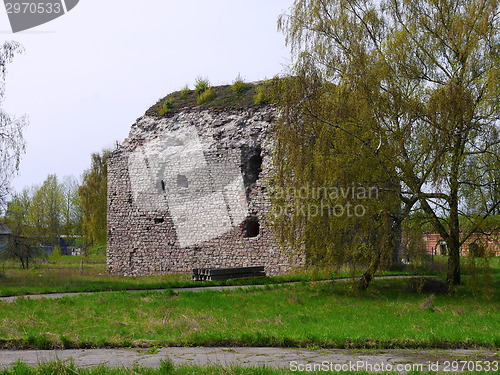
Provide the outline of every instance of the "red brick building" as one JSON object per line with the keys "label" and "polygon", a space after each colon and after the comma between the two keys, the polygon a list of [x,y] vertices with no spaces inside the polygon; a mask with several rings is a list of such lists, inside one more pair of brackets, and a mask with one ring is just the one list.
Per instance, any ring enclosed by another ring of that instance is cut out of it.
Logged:
{"label": "red brick building", "polygon": [[[466,240],[464,244],[461,247],[461,255],[463,256],[468,255],[469,251],[474,251],[479,256],[500,256],[500,233],[490,234],[476,233]],[[448,255],[448,247],[446,243],[438,233],[424,233],[423,240],[427,254],[440,255]],[[462,233],[460,237],[464,237]]]}

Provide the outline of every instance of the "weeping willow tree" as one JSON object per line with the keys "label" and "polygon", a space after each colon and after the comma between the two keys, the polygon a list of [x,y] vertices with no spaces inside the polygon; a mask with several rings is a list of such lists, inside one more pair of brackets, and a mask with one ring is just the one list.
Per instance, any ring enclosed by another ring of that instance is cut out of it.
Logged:
{"label": "weeping willow tree", "polygon": [[[500,42],[499,35],[499,3],[494,0],[335,0],[295,0],[290,14],[280,17],[279,29],[283,31],[295,57],[291,78],[279,86],[283,119],[277,127],[277,172],[274,184],[280,188],[300,186],[309,181],[316,186],[341,184],[378,185],[380,190],[379,200],[367,200],[365,216],[350,218],[322,215],[313,218],[292,214],[276,220],[276,226],[281,238],[290,243],[302,243],[307,251],[342,262],[364,256],[372,270],[396,242],[402,221],[413,211],[423,212],[435,231],[447,242],[449,251],[447,281],[451,284],[460,284],[460,247],[489,215],[497,211],[500,203],[495,192],[499,167]],[[273,199],[276,208],[310,203],[290,195]],[[464,202],[480,199],[481,212],[466,212]],[[466,234],[460,226],[460,216],[467,216],[471,223]]]}
{"label": "weeping willow tree", "polygon": [[368,286],[376,271],[397,261],[401,242],[401,215],[394,174],[380,159],[379,153],[391,150],[379,148],[382,140],[367,126],[360,126],[374,121],[367,102],[348,87],[322,81],[319,75],[303,71],[293,78],[274,80],[275,99],[283,110],[274,131],[275,143],[274,163],[276,167],[271,184],[272,214],[274,228],[284,246],[305,250],[308,264],[339,268],[348,266],[357,271],[363,271],[359,283],[360,289]]}

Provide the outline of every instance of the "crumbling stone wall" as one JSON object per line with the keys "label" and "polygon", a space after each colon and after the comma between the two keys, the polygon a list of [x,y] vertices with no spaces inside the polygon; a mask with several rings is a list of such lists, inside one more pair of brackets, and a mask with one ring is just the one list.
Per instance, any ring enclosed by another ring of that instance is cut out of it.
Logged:
{"label": "crumbling stone wall", "polygon": [[132,127],[129,136],[118,149],[113,152],[108,162],[108,271],[113,274],[136,275],[158,274],[172,272],[190,272],[192,268],[219,267],[238,267],[264,265],[267,275],[280,274],[304,263],[304,256],[284,251],[277,244],[268,220],[269,201],[265,194],[267,178],[271,168],[269,129],[277,110],[272,106],[235,110],[210,110],[188,109],[167,117],[142,116]]}

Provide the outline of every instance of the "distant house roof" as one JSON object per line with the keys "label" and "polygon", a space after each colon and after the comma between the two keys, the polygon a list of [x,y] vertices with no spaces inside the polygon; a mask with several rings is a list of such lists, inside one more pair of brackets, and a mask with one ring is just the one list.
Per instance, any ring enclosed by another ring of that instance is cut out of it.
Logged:
{"label": "distant house roof", "polygon": [[13,233],[11,231],[6,224],[2,223],[0,223],[0,235],[9,235]]}

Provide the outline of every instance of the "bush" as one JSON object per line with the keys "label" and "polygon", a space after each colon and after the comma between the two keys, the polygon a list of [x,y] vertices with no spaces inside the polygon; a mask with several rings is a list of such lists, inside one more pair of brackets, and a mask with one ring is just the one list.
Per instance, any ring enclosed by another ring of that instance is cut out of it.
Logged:
{"label": "bush", "polygon": [[169,100],[164,100],[164,101],[158,111],[159,114],[163,116],[164,115],[170,112],[173,106],[173,100],[171,99],[167,99]]}
{"label": "bush", "polygon": [[467,281],[468,288],[474,296],[481,296],[486,300],[491,300],[495,293],[495,289],[492,277],[492,272],[490,267],[489,258],[480,257],[476,258],[472,252],[469,252],[465,266],[465,270],[467,275],[466,281]]}
{"label": "bush", "polygon": [[409,281],[405,289],[410,292],[422,293],[445,294],[449,292],[449,288],[447,284],[437,279],[425,278],[414,278]]}
{"label": "bush", "polygon": [[271,95],[268,87],[264,86],[265,85],[260,85],[255,88],[256,93],[254,97],[254,104],[259,105],[267,104],[271,102]]}
{"label": "bush", "polygon": [[235,93],[239,95],[243,93],[249,89],[249,86],[243,82],[243,80],[241,76],[239,74],[231,86],[231,90]]}
{"label": "bush", "polygon": [[52,252],[50,256],[49,255],[49,260],[54,261],[59,260],[62,256],[62,252],[60,247],[58,246],[54,246],[52,250]]}
{"label": "bush", "polygon": [[19,260],[23,269],[28,269],[30,262],[33,258],[42,254],[41,248],[33,245],[33,240],[17,236],[12,236],[9,240],[6,247],[0,252],[0,256],[2,260],[15,259]]}
{"label": "bush", "polygon": [[197,101],[198,104],[200,105],[214,98],[215,96],[215,92],[212,87],[209,87],[208,89],[198,96]]}
{"label": "bush", "polygon": [[206,78],[197,77],[195,84],[195,90],[196,92],[199,96],[211,88],[210,81]]}
{"label": "bush", "polygon": [[185,99],[187,97],[191,90],[190,90],[188,85],[187,84],[181,89],[180,93],[180,97],[181,99]]}

